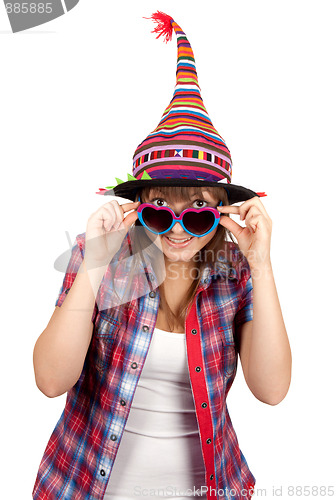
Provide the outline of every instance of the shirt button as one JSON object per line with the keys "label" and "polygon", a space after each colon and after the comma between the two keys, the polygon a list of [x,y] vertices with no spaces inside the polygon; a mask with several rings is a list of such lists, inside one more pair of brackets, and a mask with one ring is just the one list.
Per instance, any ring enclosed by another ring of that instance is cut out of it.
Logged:
{"label": "shirt button", "polygon": [[144,332],[148,332],[149,331],[149,327],[146,325],[145,324],[142,328],[142,329]]}
{"label": "shirt button", "polygon": [[131,365],[132,368],[135,369],[139,366],[138,365],[136,362],[133,362]]}
{"label": "shirt button", "polygon": [[113,434],[110,436],[110,438],[112,441],[116,441],[117,440],[117,436]]}
{"label": "shirt button", "polygon": [[211,438],[208,438],[206,442],[208,444],[212,443],[211,442]]}
{"label": "shirt button", "polygon": [[70,289],[66,289],[65,292],[65,294],[69,294],[68,293]]}
{"label": "shirt button", "polygon": [[214,475],[212,473],[210,476],[210,480],[214,479]]}
{"label": "shirt button", "polygon": [[124,406],[126,405],[126,401],[122,399],[121,398],[120,403],[123,407]]}
{"label": "shirt button", "polygon": [[206,277],[204,280],[204,283],[208,283],[209,281],[208,277],[207,279]]}
{"label": "shirt button", "polygon": [[152,291],[149,293],[149,297],[154,298],[156,296],[156,292]]}
{"label": "shirt button", "polygon": [[105,476],[106,473],[105,472],[102,468],[100,471],[100,474],[103,476]]}
{"label": "shirt button", "polygon": [[197,334],[197,330],[196,329],[192,329],[191,332],[194,336],[195,335]]}
{"label": "shirt button", "polygon": [[195,369],[196,372],[200,372],[201,371],[201,367],[199,366],[198,365]]}
{"label": "shirt button", "polygon": [[203,402],[201,406],[203,407],[201,408],[206,408],[207,407],[207,403],[205,402]]}
{"label": "shirt button", "polygon": [[151,273],[150,272],[149,277],[150,281],[154,281],[154,279],[155,279],[153,274]]}

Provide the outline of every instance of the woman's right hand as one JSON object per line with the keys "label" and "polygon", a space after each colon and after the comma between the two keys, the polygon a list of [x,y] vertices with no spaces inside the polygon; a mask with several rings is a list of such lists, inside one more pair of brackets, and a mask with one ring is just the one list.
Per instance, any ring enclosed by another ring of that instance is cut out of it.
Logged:
{"label": "woman's right hand", "polygon": [[[101,206],[101,207],[89,217],[86,228],[85,247],[84,261],[88,269],[108,265],[112,258],[117,253],[126,234],[138,217],[136,210],[141,202],[133,202],[120,205],[115,199]],[[124,214],[131,211],[128,215]]]}

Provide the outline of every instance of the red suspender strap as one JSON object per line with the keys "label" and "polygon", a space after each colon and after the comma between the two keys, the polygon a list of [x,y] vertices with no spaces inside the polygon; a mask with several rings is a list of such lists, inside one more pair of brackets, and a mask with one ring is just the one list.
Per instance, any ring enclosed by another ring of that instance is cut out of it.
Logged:
{"label": "red suspender strap", "polygon": [[205,372],[201,349],[200,328],[197,317],[196,300],[196,296],[189,313],[186,318],[186,336],[187,354],[191,386],[193,392],[196,414],[198,422],[203,456],[206,470],[207,499],[217,500],[214,457],[213,429],[210,408],[209,399],[205,377]]}

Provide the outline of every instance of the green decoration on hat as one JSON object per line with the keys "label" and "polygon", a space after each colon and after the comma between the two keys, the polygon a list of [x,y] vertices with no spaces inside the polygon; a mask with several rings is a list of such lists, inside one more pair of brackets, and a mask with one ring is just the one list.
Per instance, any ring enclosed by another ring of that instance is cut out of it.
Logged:
{"label": "green decoration on hat", "polygon": [[[142,175],[141,178],[141,180],[146,180],[146,179],[148,180],[152,179],[149,174],[148,174],[146,170],[145,170]],[[136,178],[135,180],[137,180]]]}
{"label": "green decoration on hat", "polygon": [[136,180],[137,180],[134,176],[128,173],[127,176],[129,181]]}

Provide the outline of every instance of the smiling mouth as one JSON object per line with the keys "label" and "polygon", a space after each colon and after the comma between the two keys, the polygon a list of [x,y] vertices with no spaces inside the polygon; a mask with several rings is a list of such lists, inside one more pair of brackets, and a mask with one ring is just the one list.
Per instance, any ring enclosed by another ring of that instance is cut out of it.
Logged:
{"label": "smiling mouth", "polygon": [[194,238],[193,236],[186,238],[182,239],[172,238],[164,235],[164,237],[169,245],[178,248],[187,246]]}
{"label": "smiling mouth", "polygon": [[167,238],[171,241],[175,243],[180,243],[188,241],[193,237],[191,237],[183,239],[178,239],[172,238],[167,236]]}

